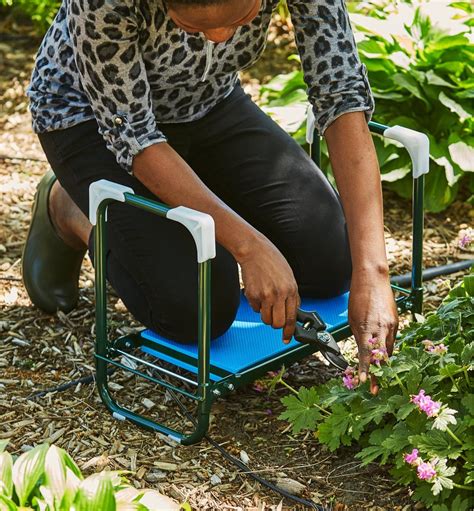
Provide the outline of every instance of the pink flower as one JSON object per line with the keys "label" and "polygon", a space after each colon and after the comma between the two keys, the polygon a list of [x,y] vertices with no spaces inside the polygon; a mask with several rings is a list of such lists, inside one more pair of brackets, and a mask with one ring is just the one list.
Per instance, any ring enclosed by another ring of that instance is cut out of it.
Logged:
{"label": "pink flower", "polygon": [[437,402],[431,399],[430,395],[425,395],[425,392],[422,388],[417,395],[412,395],[410,400],[420,409],[418,410],[425,412],[428,417],[431,417],[437,415],[440,409],[442,404],[441,402]]}
{"label": "pink flower", "polygon": [[384,348],[377,348],[372,350],[371,351],[371,357],[370,362],[375,365],[380,366],[382,361],[388,360],[387,359],[387,350]]}
{"label": "pink flower", "polygon": [[426,339],[422,341],[421,341],[424,346],[426,351],[433,354],[437,354],[439,355],[444,354],[448,351],[446,346],[442,343],[436,345],[430,340]]}
{"label": "pink flower", "polygon": [[254,391],[259,392],[259,393],[264,392],[265,388],[263,385],[257,382],[258,383],[254,383],[254,385],[252,387]]}
{"label": "pink flower", "polygon": [[448,351],[446,346],[442,343],[431,348],[429,351],[432,353],[440,355],[444,354]]}
{"label": "pink flower", "polygon": [[463,249],[468,248],[472,242],[473,241],[471,237],[467,234],[464,234],[459,240],[459,247]]}
{"label": "pink flower", "polygon": [[345,387],[351,390],[353,390],[358,383],[358,377],[355,373],[355,369],[351,367],[347,367],[344,373],[343,379],[343,383]]}
{"label": "pink flower", "polygon": [[404,461],[410,464],[410,465],[414,465],[418,463],[417,462],[419,459],[421,462],[421,458],[418,457],[418,451],[415,447],[415,449],[413,449],[411,453],[407,454],[404,455]]}
{"label": "pink flower", "polygon": [[367,340],[368,344],[372,345],[373,346],[378,346],[379,342],[377,338],[371,338]]}
{"label": "pink flower", "polygon": [[423,344],[426,351],[431,351],[431,350],[434,346],[434,344],[431,340],[427,339],[425,339],[420,342]]}
{"label": "pink flower", "polygon": [[424,462],[422,461],[418,466],[417,468],[418,478],[422,480],[429,480],[436,476],[436,471],[433,466],[430,462]]}

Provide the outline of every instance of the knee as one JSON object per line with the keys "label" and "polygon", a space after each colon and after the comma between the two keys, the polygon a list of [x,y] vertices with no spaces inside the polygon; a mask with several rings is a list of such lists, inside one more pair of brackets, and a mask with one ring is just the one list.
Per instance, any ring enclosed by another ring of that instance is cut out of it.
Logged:
{"label": "knee", "polygon": [[[192,344],[197,342],[199,317],[198,304],[197,281],[186,289],[182,289],[177,293],[167,296],[160,296],[159,303],[153,303],[151,307],[150,328],[166,337],[182,343]],[[218,257],[212,261],[211,272],[211,340],[224,334],[231,326],[235,318],[240,302],[240,289],[237,265],[233,259],[231,264],[227,261],[221,261]]]}
{"label": "knee", "polygon": [[350,287],[352,274],[352,263],[348,236],[346,228],[334,230],[325,237],[318,238],[318,246],[312,251],[308,253],[310,257],[306,257],[300,261],[301,274],[297,280],[301,294],[318,298],[328,298],[340,295],[348,291]]}

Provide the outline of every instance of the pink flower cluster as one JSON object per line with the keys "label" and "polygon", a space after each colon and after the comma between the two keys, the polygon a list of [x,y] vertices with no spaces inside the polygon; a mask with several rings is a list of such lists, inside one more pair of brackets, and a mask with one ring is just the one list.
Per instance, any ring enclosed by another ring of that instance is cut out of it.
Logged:
{"label": "pink flower cluster", "polygon": [[428,417],[432,417],[437,415],[443,403],[434,401],[430,396],[425,394],[425,392],[422,388],[417,395],[412,395],[410,401],[416,405],[419,409],[421,411],[425,412]]}
{"label": "pink flower cluster", "polygon": [[421,342],[424,346],[426,351],[433,354],[441,355],[447,353],[448,350],[446,346],[442,343],[438,344],[434,344],[431,340],[427,339],[426,339]]}
{"label": "pink flower cluster", "polygon": [[421,457],[418,456],[418,449],[413,449],[411,453],[404,455],[404,461],[409,464],[417,467],[417,474],[419,479],[429,481],[433,479],[437,474],[435,467],[436,461],[424,462]]}
{"label": "pink flower cluster", "polygon": [[359,382],[358,376],[356,375],[355,368],[351,367],[347,367],[345,371],[344,370],[343,382],[344,386],[352,391]]}
{"label": "pink flower cluster", "polygon": [[380,346],[378,339],[373,338],[368,339],[368,343],[374,347],[371,351],[371,355],[370,362],[375,365],[380,366],[382,362],[386,361],[388,358],[387,350],[383,347]]}

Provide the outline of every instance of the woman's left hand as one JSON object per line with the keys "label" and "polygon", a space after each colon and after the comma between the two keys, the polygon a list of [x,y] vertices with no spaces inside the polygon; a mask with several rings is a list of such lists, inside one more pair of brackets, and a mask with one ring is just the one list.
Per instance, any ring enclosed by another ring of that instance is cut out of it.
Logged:
{"label": "woman's left hand", "polygon": [[[370,271],[358,272],[354,270],[351,283],[348,314],[351,328],[357,342],[359,357],[359,379],[362,384],[367,380],[372,352],[375,346],[368,341],[375,338],[378,342],[378,348],[386,350],[389,356],[391,356],[398,327],[398,318],[397,307],[395,302],[388,275]],[[378,391],[378,386],[375,378],[371,376],[371,392],[375,395]]]}

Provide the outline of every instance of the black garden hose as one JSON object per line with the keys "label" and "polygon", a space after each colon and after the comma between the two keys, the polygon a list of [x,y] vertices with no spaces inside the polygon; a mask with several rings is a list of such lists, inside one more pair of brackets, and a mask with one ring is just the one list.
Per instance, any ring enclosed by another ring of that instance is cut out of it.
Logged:
{"label": "black garden hose", "polygon": [[[474,264],[474,260],[469,260],[463,261],[459,261],[452,263],[433,267],[429,268],[423,270],[422,275],[422,280],[425,281],[433,279],[439,276],[445,275],[458,272],[463,270],[468,269]],[[390,278],[391,283],[396,285],[403,286],[410,285],[411,281],[411,273],[407,273],[400,275],[394,276]]]}

